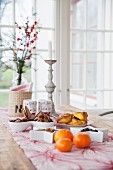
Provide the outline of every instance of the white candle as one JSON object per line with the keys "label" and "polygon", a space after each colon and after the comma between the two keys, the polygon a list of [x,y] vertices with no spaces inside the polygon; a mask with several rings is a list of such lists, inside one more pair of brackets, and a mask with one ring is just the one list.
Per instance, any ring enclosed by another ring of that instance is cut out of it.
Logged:
{"label": "white candle", "polygon": [[52,41],[50,33],[49,34],[48,47],[48,57],[51,61],[52,59]]}

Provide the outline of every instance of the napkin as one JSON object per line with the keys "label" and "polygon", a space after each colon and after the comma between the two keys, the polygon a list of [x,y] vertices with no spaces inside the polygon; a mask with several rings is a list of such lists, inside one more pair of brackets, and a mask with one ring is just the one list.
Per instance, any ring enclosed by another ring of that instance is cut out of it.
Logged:
{"label": "napkin", "polygon": [[29,91],[28,92],[32,91],[32,87],[33,83],[31,81],[30,83],[22,85],[16,86],[17,87],[13,87],[9,90],[14,91],[27,91],[25,92]]}

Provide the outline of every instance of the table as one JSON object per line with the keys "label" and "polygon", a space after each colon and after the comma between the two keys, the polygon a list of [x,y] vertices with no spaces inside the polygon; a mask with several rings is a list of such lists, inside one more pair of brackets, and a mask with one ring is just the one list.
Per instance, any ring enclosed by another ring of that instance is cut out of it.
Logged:
{"label": "table", "polygon": [[[1,122],[0,123],[0,170],[33,170],[37,169],[35,167],[27,157],[19,146],[14,140],[10,132],[3,126]],[[113,134],[113,121],[111,120],[107,120],[103,117],[101,117],[95,114],[88,113],[88,119],[94,121],[93,125],[99,127],[109,128],[109,132]],[[57,109],[66,112],[75,111],[79,110],[76,108],[68,105],[64,105],[62,106],[58,106]],[[67,159],[68,156],[71,160],[69,153],[58,153],[58,151],[55,151],[54,154],[56,157],[58,156],[57,160],[63,159]],[[47,150],[44,154],[46,153],[46,156],[47,162],[52,161],[54,162],[52,155],[52,151],[49,151],[47,154]],[[108,166],[108,164],[104,166],[106,167],[99,167],[101,168],[97,170],[105,170],[106,168],[107,165],[107,170],[110,170],[111,166],[113,167],[113,165],[109,164]],[[50,144],[46,145],[45,143],[37,143],[44,148],[45,147],[51,147]],[[73,168],[69,168],[69,170],[77,170],[81,169],[82,170],[82,167],[76,166],[72,169]],[[74,158],[73,156],[72,162],[78,160],[76,160],[81,158]],[[55,168],[60,170],[61,165],[61,161],[60,163],[60,166]],[[41,161],[40,156],[39,159],[37,154],[37,156],[37,161]],[[85,169],[92,170],[96,170],[98,169],[91,169],[91,167]],[[4,112],[2,109],[0,115],[4,114]],[[113,153],[110,153],[111,157],[113,158]],[[54,150],[54,146],[52,146],[51,150]],[[84,161],[83,163],[85,166],[85,162],[83,159],[82,161]],[[40,170],[44,169],[40,167],[39,170]],[[49,167],[49,170],[54,169]],[[72,152],[72,155],[74,156],[74,152]],[[23,148],[26,149],[23,151],[26,151],[27,148]],[[50,155],[47,157],[48,153]],[[67,166],[67,161],[66,163],[66,168]],[[113,159],[110,161],[113,162]],[[53,166],[54,164],[50,165]],[[44,167],[45,169],[46,170],[46,167]],[[63,170],[62,167],[61,170]],[[113,144],[112,147],[113,149]],[[97,164],[96,166],[98,166]],[[44,144],[44,147],[43,146]],[[40,165],[40,162],[39,163]]]}
{"label": "table", "polygon": [[23,151],[16,143],[13,139],[12,136],[6,128],[2,126],[0,122],[0,170],[18,170],[16,169],[21,170],[35,170],[36,168],[32,165],[31,161],[27,158]]}

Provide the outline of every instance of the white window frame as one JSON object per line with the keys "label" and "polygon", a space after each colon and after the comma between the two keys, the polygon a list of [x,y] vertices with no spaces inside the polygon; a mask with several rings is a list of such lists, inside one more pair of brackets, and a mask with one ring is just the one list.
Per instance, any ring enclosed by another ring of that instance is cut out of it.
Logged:
{"label": "white window frame", "polygon": [[70,100],[70,90],[69,92],[70,86],[70,49],[70,1],[68,0],[57,0],[56,2],[57,6],[56,11],[56,16],[58,17],[56,20],[56,54],[57,58],[56,75],[56,104],[69,104]]}
{"label": "white window frame", "polygon": [[[38,92],[46,93],[44,92],[46,92],[46,88],[45,90],[36,90],[38,85],[37,78],[37,72],[32,69],[31,72],[31,80],[33,83],[34,84],[33,89],[33,93],[32,97],[33,99],[37,99],[38,97]],[[14,21],[13,25],[15,25],[15,2],[16,4],[15,0],[12,0],[13,12],[13,21]],[[40,28],[40,30],[50,30],[55,31],[55,29],[50,27],[42,27],[44,28]],[[37,7],[37,0],[33,0],[34,6],[33,12],[36,11]],[[8,93],[10,90],[11,89],[0,89],[0,93]],[[0,25],[1,27],[5,27],[14,28],[14,33],[15,31],[15,27],[13,26],[4,25]],[[46,49],[40,50],[42,49],[38,49],[38,52],[48,52],[48,48],[46,51]],[[37,68],[37,62],[35,61],[33,61],[33,68]],[[15,77],[16,72],[13,72],[13,76]]]}
{"label": "white window frame", "polygon": [[[97,97],[98,109],[110,109],[110,104],[108,103],[113,103],[113,94],[110,93],[113,91],[113,78],[112,74],[113,68],[112,69],[113,64],[112,53],[113,55],[113,52],[112,43],[113,39],[111,35],[111,40],[110,45],[109,43],[110,48],[106,50],[104,46],[102,50],[91,50],[87,49],[87,45],[85,49],[86,50],[72,50],[71,48],[70,52],[78,52],[83,53],[85,54],[84,61],[84,88],[82,89],[74,89],[75,92],[84,92],[84,99],[82,105],[77,105],[83,109],[87,109],[87,101],[86,103],[87,97],[87,92],[92,91],[92,92],[94,91],[98,93]],[[100,29],[87,29],[86,21],[87,21],[87,0],[84,0],[84,11],[85,21],[85,25],[84,29],[77,29],[71,28],[71,30],[85,32],[85,42],[87,42],[87,32],[90,31],[97,32],[102,32],[103,34],[108,33],[113,33],[113,24],[112,20],[113,16],[113,1],[111,0],[99,0],[98,2],[99,10],[104,16],[104,28]],[[92,52],[100,53],[104,56],[99,56],[98,54],[97,61],[98,65],[97,66],[97,88],[93,89],[91,89],[87,88],[86,83],[86,70],[87,64],[86,57],[87,53],[89,53]],[[105,23],[105,18],[110,18],[110,14],[112,19],[107,21],[109,22]],[[108,53],[112,54],[108,57],[110,58],[105,58],[105,55]],[[105,29],[105,28],[107,25],[108,24],[108,27],[111,27],[111,29]],[[107,8],[107,13],[105,13],[105,8]],[[108,94],[104,94],[105,92],[109,92]],[[96,109],[95,107],[91,107],[92,109]],[[109,26],[109,23],[110,24],[112,25]],[[111,105],[111,109],[112,107],[113,105]],[[103,42],[104,44],[106,43],[104,42]],[[74,96],[77,97],[77,96],[78,95]],[[100,19],[102,19],[101,17]],[[108,36],[107,38],[109,38]],[[106,71],[105,69],[106,67]],[[101,76],[101,80],[100,78]],[[107,76],[108,75],[110,76]]]}

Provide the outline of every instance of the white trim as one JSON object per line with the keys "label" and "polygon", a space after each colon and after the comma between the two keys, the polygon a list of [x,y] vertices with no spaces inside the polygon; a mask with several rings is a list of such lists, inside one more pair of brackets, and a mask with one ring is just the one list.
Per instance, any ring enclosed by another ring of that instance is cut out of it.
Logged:
{"label": "white trim", "polygon": [[57,61],[57,63],[55,65],[56,70],[55,74],[56,76],[54,77],[56,77],[55,81],[56,89],[55,88],[56,96],[56,104],[60,104],[60,90],[61,92],[60,87],[60,0],[57,0],[56,3],[56,8],[55,23],[55,29],[56,27],[55,37],[56,41],[55,42],[55,54]]}
{"label": "white trim", "polygon": [[61,103],[64,104],[69,104],[70,96],[69,88],[70,84],[69,78],[70,74],[70,63],[69,65],[70,61],[70,1],[68,0],[60,0],[60,60],[61,58],[60,63],[60,74],[61,78],[60,76],[61,86]]}
{"label": "white trim", "polygon": [[113,53],[113,51],[105,50],[84,50],[80,49],[82,50],[70,50],[70,52],[74,52],[78,53],[76,52],[84,53],[88,52],[88,53],[92,52],[101,53]]}
{"label": "white trim", "polygon": [[90,29],[89,28],[87,29],[83,29],[71,28],[70,31],[76,31],[77,34],[77,30],[79,32],[106,32],[104,31],[109,32],[113,32],[113,30],[111,30],[105,29],[107,30],[103,29],[92,29],[94,28]]}
{"label": "white trim", "polygon": [[9,89],[3,89],[5,90],[0,89],[0,93],[7,93],[11,90]]}
{"label": "white trim", "polygon": [[[107,89],[99,88],[101,89],[98,88],[96,89],[87,89],[87,93],[89,91],[93,91],[94,92],[99,91],[103,92],[103,90],[106,91],[111,91],[112,93],[113,89]],[[86,89],[71,89],[70,91],[82,92],[86,92]]]}
{"label": "white trim", "polygon": [[[84,103],[84,109],[86,106],[86,102],[87,88],[87,81],[86,83],[87,79],[87,60],[86,53],[84,53],[84,58],[83,63],[84,61],[83,74],[83,86],[85,90],[83,97],[84,95],[83,99]],[[84,0],[84,28],[87,28],[87,0]],[[84,47],[87,52],[87,32],[85,32],[84,37]]]}

